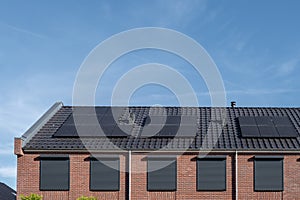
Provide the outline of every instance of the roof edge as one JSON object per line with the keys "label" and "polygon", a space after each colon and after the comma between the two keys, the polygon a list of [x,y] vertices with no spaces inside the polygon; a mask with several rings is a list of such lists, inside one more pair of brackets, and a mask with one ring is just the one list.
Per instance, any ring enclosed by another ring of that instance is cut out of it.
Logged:
{"label": "roof edge", "polygon": [[[201,151],[197,150],[170,150],[160,151],[160,153],[212,153],[236,153],[236,152],[240,154],[241,153],[251,154],[255,153],[264,154],[264,153],[269,154],[282,154],[287,153],[285,154],[293,153],[300,154],[300,150],[298,149],[288,149],[290,150],[284,149],[276,149],[278,150],[270,149],[271,150],[263,149],[251,149],[243,150],[227,149],[229,150],[223,149],[217,149],[213,150]],[[37,149],[39,150],[29,149],[24,149],[25,154],[26,153],[45,154],[57,153],[72,154],[81,153],[90,154],[101,153],[99,154],[108,153],[128,153],[129,150],[104,150],[105,149],[91,151],[85,150],[75,149],[69,150],[71,149],[61,149],[49,150],[45,150]],[[130,150],[133,153],[149,153],[147,152],[155,153],[154,150],[138,150],[134,149],[136,150]]]}
{"label": "roof edge", "polygon": [[24,147],[31,138],[37,133],[39,129],[43,127],[53,116],[63,105],[63,103],[61,102],[57,102],[49,108],[33,125],[21,136],[22,141],[23,139],[22,147]]}

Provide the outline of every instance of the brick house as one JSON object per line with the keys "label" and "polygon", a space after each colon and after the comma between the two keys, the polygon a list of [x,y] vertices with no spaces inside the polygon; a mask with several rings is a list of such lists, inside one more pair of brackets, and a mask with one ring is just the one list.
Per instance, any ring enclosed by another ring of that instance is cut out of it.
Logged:
{"label": "brick house", "polygon": [[74,200],[82,195],[95,197],[99,200],[110,199],[134,200],[165,199],[299,199],[300,193],[300,140],[299,136],[300,128],[300,108],[267,108],[233,107],[224,108],[196,107],[78,107],[65,106],[61,103],[56,103],[20,138],[15,138],[15,153],[17,157],[17,195],[35,193],[43,195],[45,200]]}

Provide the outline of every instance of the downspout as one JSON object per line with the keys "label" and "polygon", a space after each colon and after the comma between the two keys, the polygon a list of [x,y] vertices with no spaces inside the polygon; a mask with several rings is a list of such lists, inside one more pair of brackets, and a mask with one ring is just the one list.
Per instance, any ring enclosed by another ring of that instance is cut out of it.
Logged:
{"label": "downspout", "polygon": [[235,188],[236,190],[235,195],[235,199],[238,200],[238,153],[236,149],[235,154]]}
{"label": "downspout", "polygon": [[128,200],[131,200],[131,150],[129,150],[128,153]]}

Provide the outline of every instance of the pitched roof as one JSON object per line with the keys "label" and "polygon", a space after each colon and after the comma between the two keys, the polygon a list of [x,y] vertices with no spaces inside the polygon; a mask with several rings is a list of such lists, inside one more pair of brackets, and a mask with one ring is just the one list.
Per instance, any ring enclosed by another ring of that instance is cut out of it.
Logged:
{"label": "pitched roof", "polygon": [[[24,151],[39,151],[43,150],[50,151],[85,151],[87,148],[89,151],[106,150],[139,150],[143,151],[163,149],[164,150],[211,150],[230,151],[234,150],[257,151],[293,151],[300,150],[300,108],[248,107],[223,108],[219,107],[119,107],[105,107],[101,106],[91,107],[79,107],[63,106],[62,103],[56,103],[33,127],[22,136],[23,140],[23,147]],[[293,125],[299,137],[289,138],[242,138],[237,118],[241,116],[287,116]],[[118,110],[118,120],[126,124],[131,126],[130,136],[126,137],[116,135],[111,137],[102,137],[95,135],[86,135],[90,137],[75,137],[77,133],[74,123],[69,123],[71,118],[77,113],[81,113],[85,121],[81,118],[83,132],[91,132],[89,123],[87,118],[93,111],[105,118],[102,112],[110,109],[114,109]],[[196,131],[194,136],[156,137],[142,137],[143,128],[148,115],[155,116],[179,116],[186,117],[191,116],[196,118]]]}
{"label": "pitched roof", "polygon": [[15,200],[16,198],[16,191],[11,188],[5,184],[1,182],[0,183],[0,199],[11,200]]}

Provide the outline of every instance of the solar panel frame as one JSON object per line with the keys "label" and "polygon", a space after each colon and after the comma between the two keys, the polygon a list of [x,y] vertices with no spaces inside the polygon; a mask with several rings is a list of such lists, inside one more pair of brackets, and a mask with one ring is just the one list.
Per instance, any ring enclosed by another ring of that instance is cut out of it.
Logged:
{"label": "solar panel frame", "polygon": [[166,120],[166,124],[169,125],[180,125],[181,121],[181,116],[167,116]]}
{"label": "solar panel frame", "polygon": [[293,126],[293,125],[290,119],[288,118],[290,117],[284,116],[280,117],[272,117],[273,122],[275,126]]}
{"label": "solar panel frame", "polygon": [[77,116],[70,115],[70,117],[68,117],[68,119],[63,123],[69,125],[73,125],[75,124],[75,120],[76,120],[76,124],[79,125],[89,124],[90,125],[96,125],[100,123],[98,122],[102,119],[103,115],[75,115]]}
{"label": "solar panel frame", "polygon": [[117,123],[117,121],[115,121],[114,117],[110,115],[104,115],[101,120],[100,123],[100,124],[104,126],[107,125],[116,125]]}
{"label": "solar panel frame", "polygon": [[276,126],[276,129],[278,133],[281,136],[279,137],[283,137],[290,138],[297,137],[299,136],[295,128],[291,126]]}
{"label": "solar panel frame", "polygon": [[256,116],[255,119],[257,126],[273,126],[273,123],[271,117],[267,116]]}
{"label": "solar panel frame", "polygon": [[[112,132],[109,132],[111,133],[106,136],[108,137],[127,137],[131,135],[132,127],[131,125],[117,125],[113,128]],[[128,132],[126,130],[127,128]]]}
{"label": "solar panel frame", "polygon": [[[298,133],[289,118],[290,117],[284,116],[276,116],[272,117],[268,116],[256,116],[254,117],[242,116],[237,118],[240,126],[241,136],[245,138],[285,138],[298,137]],[[255,125],[253,124],[253,120],[255,120]],[[258,130],[259,133],[257,133],[257,128]]]}
{"label": "solar panel frame", "polygon": [[68,124],[61,126],[53,135],[53,137],[73,137],[77,138],[78,137],[107,137],[112,136],[112,133],[115,128],[116,125],[105,125],[100,127],[99,125],[76,125],[78,126],[72,125],[66,125]]}
{"label": "solar panel frame", "polygon": [[183,116],[179,115],[167,116],[162,115],[160,116],[147,116],[144,120],[144,125],[154,124],[158,124],[175,125],[182,125],[191,124],[197,124],[197,116]]}
{"label": "solar panel frame", "polygon": [[159,125],[166,124],[167,118],[169,116],[165,116],[161,115],[162,116],[147,116],[145,119],[145,125],[156,125],[154,124]]}
{"label": "solar panel frame", "polygon": [[250,116],[240,116],[239,118],[238,116],[239,125],[242,126],[256,126],[256,122],[254,117]]}
{"label": "solar panel frame", "polygon": [[279,135],[274,126],[258,126],[258,129],[261,137],[269,137],[267,138],[275,137],[279,137]]}
{"label": "solar panel frame", "polygon": [[179,126],[175,125],[176,126],[172,125],[166,125],[153,137],[175,137],[177,132],[179,128]]}
{"label": "solar panel frame", "polygon": [[181,124],[184,125],[195,125],[193,124],[197,125],[198,124],[197,119],[198,121],[198,117],[196,116],[181,116]]}
{"label": "solar panel frame", "polygon": [[74,125],[65,125],[65,124],[61,126],[53,135],[53,137],[79,137],[77,133],[76,129]]}
{"label": "solar panel frame", "polygon": [[181,125],[178,131],[177,132],[176,137],[193,137],[197,136],[198,132],[198,128],[197,125]]}
{"label": "solar panel frame", "polygon": [[255,138],[259,138],[260,136],[259,130],[257,126],[240,126],[241,132],[241,136],[246,138],[249,137]]}
{"label": "solar panel frame", "polygon": [[[97,131],[97,126],[87,125],[76,125],[78,126],[72,125],[63,125],[63,126],[59,128],[55,134],[53,134],[53,137],[92,137],[99,136],[99,131]],[[78,132],[79,130],[80,134]]]}

